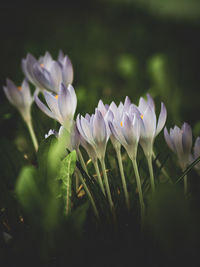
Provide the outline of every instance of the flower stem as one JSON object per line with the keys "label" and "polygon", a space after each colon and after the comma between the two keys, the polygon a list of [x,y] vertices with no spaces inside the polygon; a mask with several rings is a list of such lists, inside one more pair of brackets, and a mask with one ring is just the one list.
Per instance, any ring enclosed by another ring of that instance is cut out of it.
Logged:
{"label": "flower stem", "polygon": [[85,172],[88,174],[88,171],[85,163],[81,152],[79,148],[77,151],[79,160],[80,160],[81,165]]}
{"label": "flower stem", "polygon": [[142,225],[143,227],[144,220],[145,208],[143,199],[143,195],[142,191],[140,178],[137,165],[136,159],[133,159],[132,162],[135,174],[137,186],[138,191],[139,195],[139,199],[141,211],[141,219]]}
{"label": "flower stem", "polygon": [[106,170],[104,159],[102,159],[100,160],[103,173],[104,177],[105,185],[107,194],[110,207],[111,211],[115,210],[114,209],[114,207],[111,195],[109,184],[107,175]]}
{"label": "flower stem", "polygon": [[105,196],[105,191],[104,187],[100,173],[98,163],[96,159],[94,162],[93,160],[93,164],[97,175],[98,181],[102,191],[104,194]]}
{"label": "flower stem", "polygon": [[117,149],[116,151],[118,163],[119,165],[120,172],[122,183],[125,196],[125,199],[128,211],[130,208],[129,196],[128,194],[126,181],[125,177],[124,172],[122,161],[121,153],[120,149]]}
{"label": "flower stem", "polygon": [[152,159],[152,155],[151,155],[147,157],[148,167],[149,168],[150,180],[152,191],[153,195],[155,192],[155,187],[154,176],[153,172]]}
{"label": "flower stem", "polygon": [[36,136],[33,128],[31,120],[27,120],[24,122],[26,122],[30,135],[34,146],[36,153],[38,149],[38,144]]}
{"label": "flower stem", "polygon": [[78,169],[75,170],[77,171],[80,181],[82,182],[84,189],[86,193],[87,194],[92,206],[94,212],[97,218],[99,218],[99,214],[97,209],[93,198],[86,184],[82,175]]}
{"label": "flower stem", "polygon": [[187,195],[188,189],[187,176],[186,174],[184,177],[184,194]]}
{"label": "flower stem", "polygon": [[[170,183],[172,183],[172,181],[165,169],[163,166],[161,169],[161,171],[165,177],[169,180]],[[158,158],[156,161],[156,163],[159,169],[161,166],[161,164]],[[154,154],[154,151],[152,155],[154,160],[156,157],[155,153]]]}

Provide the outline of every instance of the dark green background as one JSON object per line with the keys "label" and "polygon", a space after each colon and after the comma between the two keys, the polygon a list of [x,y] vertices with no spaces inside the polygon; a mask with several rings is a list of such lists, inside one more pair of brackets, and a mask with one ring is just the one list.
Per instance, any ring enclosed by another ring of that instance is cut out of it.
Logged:
{"label": "dark green background", "polygon": [[[19,85],[24,77],[21,68],[21,60],[29,51],[37,58],[48,51],[56,58],[60,48],[71,57],[74,69],[74,85],[78,98],[77,113],[93,112],[100,98],[109,104],[112,100],[118,103],[123,100],[127,94],[133,102],[137,103],[140,96],[150,92],[155,99],[159,111],[161,101],[165,102],[168,112],[167,126],[172,127],[175,123],[179,126],[185,121],[192,125],[194,137],[200,134],[199,109],[200,83],[199,67],[200,27],[200,9],[199,1],[191,0],[171,0],[165,1],[155,0],[147,1],[131,0],[87,1],[66,1],[64,5],[59,2],[24,2],[24,4],[17,2],[13,5],[9,2],[1,4],[0,15],[1,40],[0,45],[0,86],[4,86],[7,76]],[[1,134],[13,140],[18,136],[23,135],[26,129],[17,111],[8,102],[2,89],[0,95],[0,122]],[[50,127],[57,127],[35,107],[37,118],[43,120],[43,128],[38,121],[34,122],[39,140],[43,137]]]}

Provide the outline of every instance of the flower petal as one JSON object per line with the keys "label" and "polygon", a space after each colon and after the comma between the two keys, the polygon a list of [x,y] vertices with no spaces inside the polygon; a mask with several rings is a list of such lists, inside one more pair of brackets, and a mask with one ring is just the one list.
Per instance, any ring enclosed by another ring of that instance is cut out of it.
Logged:
{"label": "flower petal", "polygon": [[47,103],[47,104],[54,115],[54,116],[62,125],[62,121],[58,107],[58,100],[50,93],[46,91],[45,90],[44,95],[45,99]]}
{"label": "flower petal", "polygon": [[94,116],[93,124],[93,128],[92,130],[93,136],[95,143],[101,143],[106,142],[107,138],[107,136],[106,125],[103,117],[100,111],[97,110]]}
{"label": "flower petal", "polygon": [[40,109],[48,116],[54,119],[56,119],[54,114],[50,111],[44,103],[42,103],[37,95],[38,94],[34,94],[34,98],[35,102]]}
{"label": "flower petal", "polygon": [[194,145],[194,155],[195,159],[200,156],[200,137],[197,137]]}
{"label": "flower petal", "polygon": [[73,80],[73,69],[71,61],[68,56],[65,56],[62,61],[62,75],[63,81],[66,85],[71,84],[72,84]]}
{"label": "flower petal", "polygon": [[77,98],[73,87],[70,84],[67,88],[63,83],[61,83],[59,93],[58,102],[58,106],[60,113],[63,118],[63,120],[67,119],[72,120],[76,109],[77,103]]}
{"label": "flower petal", "polygon": [[174,152],[176,152],[174,145],[168,132],[166,126],[164,129],[164,137],[166,142],[170,149]]}
{"label": "flower petal", "polygon": [[182,140],[183,150],[187,153],[189,154],[191,152],[192,144],[192,130],[189,124],[188,123],[184,123],[181,130],[182,130]]}
{"label": "flower petal", "polygon": [[35,63],[33,67],[33,76],[34,74],[36,81],[37,79],[37,84],[39,84],[39,87],[43,89],[48,89],[54,91],[54,85],[51,78],[50,74],[45,68],[41,67],[40,66],[38,63]]}
{"label": "flower petal", "polygon": [[153,139],[155,135],[156,129],[156,117],[155,112],[150,105],[146,108],[146,109],[143,115],[143,120],[145,128],[145,138],[149,138]]}
{"label": "flower petal", "polygon": [[165,122],[166,122],[167,114],[166,108],[164,104],[162,102],[161,105],[161,110],[158,121],[156,131],[156,135],[158,135],[164,126]]}
{"label": "flower petal", "polygon": [[62,71],[60,66],[56,61],[52,61],[50,67],[49,66],[49,70],[51,77],[52,81],[54,90],[54,92],[58,92],[59,90],[60,83],[62,82]]}

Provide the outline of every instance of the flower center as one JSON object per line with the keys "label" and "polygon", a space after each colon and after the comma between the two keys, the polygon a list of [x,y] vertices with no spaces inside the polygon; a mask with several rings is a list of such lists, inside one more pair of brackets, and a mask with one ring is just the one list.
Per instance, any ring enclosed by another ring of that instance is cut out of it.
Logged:
{"label": "flower center", "polygon": [[59,94],[55,95],[55,98],[58,99],[58,95]]}
{"label": "flower center", "polygon": [[22,88],[23,87],[19,86],[17,87],[20,92],[22,89]]}
{"label": "flower center", "polygon": [[40,67],[44,68],[44,64],[42,63],[41,62]]}
{"label": "flower center", "polygon": [[141,119],[143,119],[144,115],[140,114],[142,115],[140,115]]}
{"label": "flower center", "polygon": [[123,124],[121,120],[120,124],[122,128],[123,126]]}

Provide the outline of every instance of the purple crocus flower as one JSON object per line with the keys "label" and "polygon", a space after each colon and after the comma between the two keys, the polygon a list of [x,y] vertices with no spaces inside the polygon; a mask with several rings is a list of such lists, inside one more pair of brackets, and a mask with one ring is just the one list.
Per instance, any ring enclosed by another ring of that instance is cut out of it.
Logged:
{"label": "purple crocus flower", "polygon": [[58,57],[58,61],[53,60],[51,56],[47,51],[44,56],[39,58],[39,60],[36,60],[36,58],[30,54],[27,54],[26,58],[22,60],[22,69],[24,73],[28,80],[41,90],[46,89],[54,92],[58,92],[60,83],[63,82],[67,87],[67,85],[72,83],[73,79],[73,70],[71,62],[68,56],[64,56],[62,52],[60,52]]}
{"label": "purple crocus flower", "polygon": [[[146,156],[147,157],[151,157],[153,153],[153,145],[155,137],[160,133],[163,128],[166,121],[167,115],[166,107],[162,102],[161,105],[161,109],[159,117],[157,123],[157,119],[156,117],[154,101],[153,100],[149,94],[147,94],[147,102],[144,98],[140,97],[139,104],[137,108],[142,119],[141,122],[141,128],[140,143]],[[136,107],[132,106],[133,111],[137,113]]]}
{"label": "purple crocus flower", "polygon": [[110,121],[109,124],[111,132],[118,141],[123,145],[132,161],[136,159],[137,151],[138,144],[140,136],[140,126],[141,124],[140,119],[141,121],[140,115],[139,117],[137,113],[128,114],[130,113],[125,112],[122,116],[121,121],[116,119],[113,119],[113,121]]}
{"label": "purple crocus flower", "polygon": [[[193,150],[193,155],[190,156],[191,162],[192,164],[192,161],[196,160],[200,155],[200,138],[199,135],[196,139]],[[194,168],[200,173],[200,162],[196,164]]]}
{"label": "purple crocus flower", "polygon": [[[77,128],[76,124],[74,123],[70,133],[67,130],[64,126],[60,126],[58,133],[55,129],[50,129],[48,133],[49,134],[45,134],[45,138],[47,138],[51,135],[53,135],[57,138],[62,138],[62,137],[66,138],[66,142],[65,144],[66,148],[70,150],[70,151],[75,150],[77,151],[79,149],[80,141],[80,135]],[[70,137],[68,141],[67,138],[69,136],[70,134]]]}
{"label": "purple crocus flower", "polygon": [[171,150],[175,153],[176,153],[178,158],[179,164],[183,170],[186,168],[189,163],[189,159],[192,145],[192,131],[190,125],[186,123],[184,123],[181,128],[180,130],[180,128],[176,126],[172,129],[171,127],[170,132],[169,134],[166,127],[165,127],[164,131],[164,135],[166,142]]}
{"label": "purple crocus flower", "polygon": [[[110,105],[104,105],[101,99],[99,102],[97,108],[100,111],[104,118],[106,125],[106,126],[108,129],[109,132],[110,130],[109,121],[113,121],[114,120],[119,124],[121,123],[124,112],[129,110],[131,103],[130,99],[127,97],[126,96],[124,103],[124,105],[121,101],[118,107],[113,101]],[[114,148],[117,150],[119,150],[121,146],[121,144],[111,132],[110,135],[110,139],[112,143]]]}
{"label": "purple crocus flower", "polygon": [[91,116],[88,114],[86,114],[85,119],[82,115],[81,118],[78,114],[77,121],[77,127],[81,136],[82,139],[86,142],[85,145],[89,144],[95,152],[97,156],[97,158],[102,159],[105,157],[106,145],[108,141],[110,133],[107,128],[106,125],[105,121],[101,113],[97,108],[95,112],[96,113]]}
{"label": "purple crocus flower", "polygon": [[27,80],[26,82],[26,78],[22,83],[22,85],[18,87],[9,79],[7,79],[6,82],[6,86],[3,87],[4,93],[5,91],[6,96],[11,104],[17,108],[25,121],[30,121],[31,119],[31,105],[33,101],[33,96],[32,98],[30,90]]}
{"label": "purple crocus flower", "polygon": [[73,119],[77,104],[77,98],[73,87],[70,85],[67,87],[62,83],[61,82],[58,94],[56,95],[46,91],[44,92],[44,96],[48,107],[43,103],[40,100],[36,93],[34,97],[36,103],[41,110],[48,116],[56,120],[68,130],[69,129],[70,129],[73,123]]}

